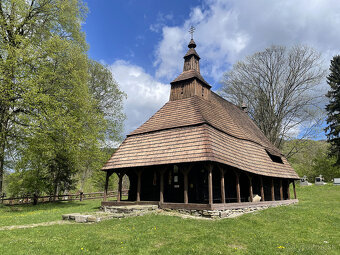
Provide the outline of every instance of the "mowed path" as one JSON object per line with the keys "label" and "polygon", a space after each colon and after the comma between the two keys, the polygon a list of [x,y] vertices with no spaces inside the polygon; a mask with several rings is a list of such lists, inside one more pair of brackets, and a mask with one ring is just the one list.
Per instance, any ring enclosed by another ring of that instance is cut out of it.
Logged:
{"label": "mowed path", "polygon": [[74,222],[68,221],[61,220],[57,221],[45,222],[32,224],[20,225],[16,225],[0,227],[0,231],[4,230],[8,230],[21,229],[32,228],[42,226],[60,225],[67,224],[74,224]]}

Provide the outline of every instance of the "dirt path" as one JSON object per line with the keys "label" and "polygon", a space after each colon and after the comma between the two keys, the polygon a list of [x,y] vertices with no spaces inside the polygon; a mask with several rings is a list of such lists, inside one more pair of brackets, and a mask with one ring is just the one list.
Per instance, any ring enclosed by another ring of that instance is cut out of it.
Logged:
{"label": "dirt path", "polygon": [[59,221],[45,222],[32,224],[22,225],[16,225],[0,227],[0,231],[5,230],[23,229],[28,228],[32,228],[42,226],[60,225],[65,224],[74,224],[73,222],[60,220]]}

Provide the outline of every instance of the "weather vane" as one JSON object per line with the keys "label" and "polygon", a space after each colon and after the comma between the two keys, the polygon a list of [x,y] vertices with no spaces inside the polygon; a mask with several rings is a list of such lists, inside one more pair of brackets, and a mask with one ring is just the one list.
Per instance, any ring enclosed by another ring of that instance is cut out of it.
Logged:
{"label": "weather vane", "polygon": [[189,30],[189,32],[191,35],[191,39],[193,39],[193,34],[195,30],[195,27],[191,26]]}

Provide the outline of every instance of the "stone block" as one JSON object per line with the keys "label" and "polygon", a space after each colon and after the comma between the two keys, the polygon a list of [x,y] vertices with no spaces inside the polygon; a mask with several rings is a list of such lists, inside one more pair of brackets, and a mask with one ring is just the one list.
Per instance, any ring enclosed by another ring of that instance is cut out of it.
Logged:
{"label": "stone block", "polygon": [[255,196],[254,194],[253,201],[254,202],[260,202],[261,200],[261,196],[260,196],[256,194]]}
{"label": "stone block", "polygon": [[86,223],[87,222],[87,218],[92,215],[78,215],[76,216],[75,217],[75,221],[78,223]]}
{"label": "stone block", "polygon": [[123,218],[124,216],[124,214],[122,213],[113,213],[112,216],[114,218]]}
{"label": "stone block", "polygon": [[87,222],[99,222],[100,220],[101,219],[94,216],[90,215],[91,216],[87,217]]}
{"label": "stone block", "polygon": [[220,211],[220,216],[221,218],[225,218],[229,216],[230,214],[230,212],[228,211],[222,211],[221,213]]}
{"label": "stone block", "polygon": [[154,210],[158,209],[159,206],[157,205],[152,205],[150,209],[150,210]]}
{"label": "stone block", "polygon": [[213,216],[219,216],[220,214],[220,212],[218,211],[214,211],[210,212],[210,215]]}
{"label": "stone block", "polygon": [[75,217],[80,215],[80,213],[71,213],[73,214],[69,214],[69,220],[75,220]]}
{"label": "stone block", "polygon": [[207,210],[203,210],[202,213],[203,216],[210,216],[210,214]]}
{"label": "stone block", "polygon": [[69,220],[69,214],[65,214],[63,215],[62,216],[62,220]]}

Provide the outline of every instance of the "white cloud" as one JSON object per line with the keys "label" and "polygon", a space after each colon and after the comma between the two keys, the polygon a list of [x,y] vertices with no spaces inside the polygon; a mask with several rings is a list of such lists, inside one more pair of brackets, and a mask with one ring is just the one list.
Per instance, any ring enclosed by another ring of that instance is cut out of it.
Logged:
{"label": "white cloud", "polygon": [[157,14],[157,18],[155,23],[150,25],[149,29],[154,32],[156,32],[158,33],[167,22],[172,21],[174,17],[172,13],[166,14],[164,14],[160,12]]}
{"label": "white cloud", "polygon": [[181,60],[187,49],[186,45],[189,40],[188,28],[192,25],[196,26],[195,38],[198,53],[202,58],[201,63],[203,76],[211,77],[215,82],[219,82],[223,74],[232,64],[246,56],[274,44],[284,45],[305,44],[312,46],[323,53],[328,66],[330,57],[340,52],[339,47],[340,35],[339,31],[340,23],[340,6],[337,0],[326,0],[322,1],[316,0],[278,0],[274,1],[264,0],[255,1],[251,0],[228,0],[206,0],[203,4],[192,9],[188,18],[181,26],[164,26],[162,30],[162,38],[155,52],[156,57],[155,66],[157,65],[156,78],[174,78],[181,72],[182,64]]}
{"label": "white cloud", "polygon": [[127,116],[125,123],[125,134],[129,133],[138,127],[149,118],[168,101],[170,93],[170,85],[163,84],[157,81],[151,76],[144,71],[141,67],[134,65],[122,60],[118,60],[111,65],[109,67],[115,79],[119,84],[121,90],[122,90],[127,94],[127,98],[124,103],[124,109]]}
{"label": "white cloud", "polygon": [[163,77],[168,79],[172,79],[176,78],[175,75],[177,72],[177,76],[180,72],[180,67],[183,67],[183,61],[181,61],[184,55],[183,53],[185,48],[185,39],[184,32],[181,28],[175,27],[163,27],[163,35],[165,35],[164,39],[160,43],[157,49],[157,58],[154,64],[157,68],[156,75],[157,78]]}
{"label": "white cloud", "polygon": [[161,33],[162,38],[155,48],[155,76],[148,74],[140,67],[121,60],[114,62],[110,67],[115,79],[119,82],[121,89],[127,93],[128,97],[125,103],[125,110],[127,117],[125,124],[127,133],[131,132],[156,112],[162,105],[168,101],[170,86],[162,83],[157,80],[165,80],[170,81],[175,78],[181,73],[183,66],[183,57],[187,49],[187,44],[190,38],[188,32],[190,26],[194,25],[196,29],[194,36],[197,46],[197,51],[201,58],[201,72],[203,76],[214,81],[215,89],[225,71],[230,68],[232,64],[246,56],[275,44],[283,45],[306,44],[311,46],[322,52],[326,60],[324,65],[329,66],[329,61],[332,56],[340,53],[339,47],[340,35],[339,31],[340,23],[340,6],[337,0],[278,0],[274,1],[266,0],[227,0],[204,0],[202,4],[191,9],[188,19],[179,26],[171,26],[176,16],[159,14],[155,24],[149,26],[152,31]]}

